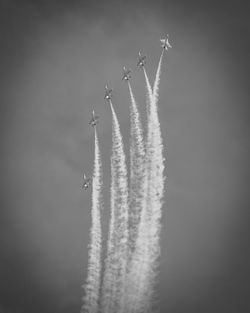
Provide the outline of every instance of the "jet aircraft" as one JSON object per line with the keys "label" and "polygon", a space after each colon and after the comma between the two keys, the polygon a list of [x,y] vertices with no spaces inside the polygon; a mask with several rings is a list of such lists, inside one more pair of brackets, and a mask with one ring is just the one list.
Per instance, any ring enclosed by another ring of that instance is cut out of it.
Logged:
{"label": "jet aircraft", "polygon": [[128,81],[131,77],[130,72],[131,74],[131,70],[130,69],[126,69],[126,67],[123,67],[123,73],[122,80],[124,80]]}
{"label": "jet aircraft", "polygon": [[92,117],[90,121],[89,120],[89,125],[93,126],[92,127],[96,126],[98,122],[99,116],[96,116],[94,110],[92,112]]}
{"label": "jet aircraft", "polygon": [[161,45],[162,43],[162,48],[166,50],[168,50],[168,48],[172,48],[172,47],[169,42],[169,35],[167,35],[167,38],[161,39],[160,38]]}
{"label": "jet aircraft", "polygon": [[83,178],[82,189],[83,189],[87,190],[91,183],[91,178],[87,178],[84,172],[83,174]]}
{"label": "jet aircraft", "polygon": [[108,87],[106,84],[105,89],[105,94],[104,99],[107,100],[111,100],[111,99],[113,96],[112,91],[114,90],[109,88]]}
{"label": "jet aircraft", "polygon": [[146,60],[146,56],[141,54],[140,50],[139,53],[139,59],[137,65],[140,69],[141,68],[144,66],[145,66]]}

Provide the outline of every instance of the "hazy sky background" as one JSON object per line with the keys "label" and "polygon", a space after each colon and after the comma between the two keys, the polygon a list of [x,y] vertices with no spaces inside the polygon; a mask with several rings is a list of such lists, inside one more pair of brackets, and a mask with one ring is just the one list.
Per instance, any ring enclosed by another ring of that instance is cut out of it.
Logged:
{"label": "hazy sky background", "polygon": [[89,239],[91,191],[81,191],[81,178],[83,169],[91,176],[94,150],[93,131],[88,123],[93,105],[100,118],[98,128],[104,167],[104,206],[103,216],[104,238],[106,238],[109,215],[110,150],[111,146],[111,116],[109,107],[103,98],[106,82],[114,88],[114,106],[120,122],[127,154],[129,150],[129,94],[126,84],[121,81],[122,66],[132,68],[132,86],[145,123],[145,90],[143,74],[135,68],[139,49],[147,55],[147,71],[152,83],[161,51],[159,38],[169,33],[173,49],[166,54],[163,63],[160,90],[159,113],[167,160],[167,188],[162,221],[160,271],[158,289],[161,313],[201,313],[244,313],[250,310],[248,273],[250,256],[248,237],[250,157],[249,124],[249,78],[250,36],[249,5],[247,1],[92,1],[26,0],[14,1],[0,0],[0,66],[1,148],[0,275],[0,313],[75,313],[80,311],[82,291],[80,287],[86,277],[87,247]]}

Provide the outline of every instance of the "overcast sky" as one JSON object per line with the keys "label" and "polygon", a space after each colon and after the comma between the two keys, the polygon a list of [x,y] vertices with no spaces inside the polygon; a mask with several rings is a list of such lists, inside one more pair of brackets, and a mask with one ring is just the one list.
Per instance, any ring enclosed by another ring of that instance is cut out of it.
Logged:
{"label": "overcast sky", "polygon": [[167,182],[162,221],[160,270],[158,290],[161,312],[244,313],[250,309],[248,278],[249,250],[247,216],[249,219],[249,159],[250,155],[249,126],[249,74],[250,36],[249,4],[245,1],[88,1],[30,0],[0,0],[0,99],[1,151],[0,272],[0,313],[75,313],[80,311],[82,291],[81,286],[86,276],[87,247],[89,239],[91,191],[81,191],[81,178],[83,169],[91,176],[93,165],[93,130],[88,124],[93,106],[100,117],[98,128],[104,171],[104,208],[102,219],[105,239],[109,220],[109,201],[111,126],[111,111],[103,99],[106,82],[114,88],[114,106],[120,122],[127,155],[129,151],[129,94],[126,84],[121,81],[122,66],[130,67],[132,71],[131,84],[145,125],[145,88],[143,74],[136,67],[138,50],[147,55],[147,71],[152,83],[161,51],[159,38],[168,33],[173,47],[164,57],[160,87],[159,113],[165,149]]}

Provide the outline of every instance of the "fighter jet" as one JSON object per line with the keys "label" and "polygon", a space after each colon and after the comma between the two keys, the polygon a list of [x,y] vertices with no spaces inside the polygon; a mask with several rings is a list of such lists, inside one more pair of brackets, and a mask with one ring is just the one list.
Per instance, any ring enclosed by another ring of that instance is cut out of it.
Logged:
{"label": "fighter jet", "polygon": [[172,47],[169,42],[169,35],[167,35],[167,38],[161,39],[160,38],[161,45],[162,43],[162,48],[166,50],[168,50],[168,48],[172,48]]}
{"label": "fighter jet", "polygon": [[141,55],[141,53],[139,50],[139,59],[137,65],[139,68],[143,68],[141,67],[145,66],[146,60],[146,56],[145,55]]}
{"label": "fighter jet", "polygon": [[123,73],[122,80],[124,80],[128,81],[131,77],[130,72],[131,74],[131,70],[130,69],[126,69],[126,67],[123,67]]}
{"label": "fighter jet", "polygon": [[89,125],[93,126],[92,127],[96,126],[98,122],[99,116],[96,116],[94,110],[92,112],[92,117],[90,121],[89,120]]}
{"label": "fighter jet", "polygon": [[111,99],[113,95],[112,93],[113,89],[108,88],[107,84],[105,87],[105,94],[104,99],[107,100],[111,100]]}
{"label": "fighter jet", "polygon": [[87,178],[84,172],[83,174],[83,178],[82,189],[83,189],[87,190],[91,183],[91,178]]}

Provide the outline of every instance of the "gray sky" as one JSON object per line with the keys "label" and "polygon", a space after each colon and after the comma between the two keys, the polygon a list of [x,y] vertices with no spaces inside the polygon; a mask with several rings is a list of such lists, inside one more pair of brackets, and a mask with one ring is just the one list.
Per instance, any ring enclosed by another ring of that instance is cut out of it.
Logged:
{"label": "gray sky", "polygon": [[82,1],[1,1],[0,2],[1,127],[2,154],[0,240],[1,244],[0,267],[0,311],[5,313],[34,312],[79,312],[82,292],[80,287],[86,275],[88,234],[90,223],[91,191],[81,191],[81,177],[83,168],[91,176],[93,161],[93,131],[88,124],[93,106],[100,117],[98,128],[104,167],[104,209],[103,216],[104,238],[106,238],[109,215],[110,150],[111,146],[111,113],[103,98],[106,82],[114,88],[114,105],[120,122],[127,154],[129,150],[129,95],[126,85],[121,82],[121,72],[124,65],[132,69],[132,86],[145,124],[145,87],[142,73],[135,68],[139,49],[147,55],[147,71],[152,83],[161,51],[159,38],[169,32],[173,48],[164,58],[161,78],[159,109],[161,125],[167,159],[167,188],[162,221],[160,270],[158,292],[162,312],[183,313],[248,312],[247,276],[249,259],[247,216],[249,207],[249,101],[247,89],[249,78],[249,25],[246,2],[226,1],[173,1],[107,1],[86,3]]}

